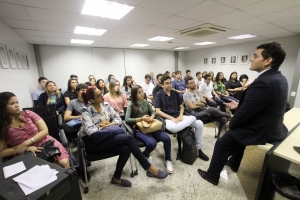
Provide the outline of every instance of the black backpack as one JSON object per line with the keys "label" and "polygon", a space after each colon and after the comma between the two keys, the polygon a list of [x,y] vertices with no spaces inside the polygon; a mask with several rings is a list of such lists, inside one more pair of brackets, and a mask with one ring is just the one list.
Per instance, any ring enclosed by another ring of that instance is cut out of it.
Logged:
{"label": "black backpack", "polygon": [[187,127],[179,133],[179,137],[183,145],[181,150],[181,144],[179,147],[178,158],[184,163],[192,165],[195,161],[197,159],[198,153],[196,142],[195,135],[191,128],[189,127]]}

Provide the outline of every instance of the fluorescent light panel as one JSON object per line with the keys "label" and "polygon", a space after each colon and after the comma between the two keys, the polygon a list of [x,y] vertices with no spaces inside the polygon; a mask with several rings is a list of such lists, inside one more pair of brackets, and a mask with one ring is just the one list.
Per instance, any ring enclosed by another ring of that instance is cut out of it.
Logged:
{"label": "fluorescent light panel", "polygon": [[234,40],[245,39],[249,38],[258,37],[256,35],[246,34],[242,35],[235,36],[229,37],[227,38],[229,39],[236,39]]}
{"label": "fluorescent light panel", "polygon": [[142,47],[149,46],[149,44],[137,44],[139,43],[131,45],[131,47]]}
{"label": "fluorescent light panel", "polygon": [[194,45],[206,45],[215,44],[217,42],[213,42],[205,41],[207,42],[194,43]]}
{"label": "fluorescent light panel", "polygon": [[82,44],[90,44],[94,43],[94,40],[85,40],[75,39],[71,39],[71,43]]}
{"label": "fluorescent light panel", "polygon": [[100,36],[104,34],[107,30],[105,29],[99,29],[86,27],[76,26],[74,33],[75,34],[82,34],[91,35]]}
{"label": "fluorescent light panel", "polygon": [[147,39],[150,41],[166,41],[171,40],[176,38],[167,37],[163,36],[158,36],[153,38]]}
{"label": "fluorescent light panel", "polygon": [[81,13],[84,14],[88,15],[99,16],[105,18],[109,18],[119,20],[132,10],[135,7],[131,6],[128,6],[124,4],[119,4],[119,3],[102,0],[86,0],[83,9]]}
{"label": "fluorescent light panel", "polygon": [[190,47],[176,47],[178,48],[174,48],[177,49],[188,49]]}

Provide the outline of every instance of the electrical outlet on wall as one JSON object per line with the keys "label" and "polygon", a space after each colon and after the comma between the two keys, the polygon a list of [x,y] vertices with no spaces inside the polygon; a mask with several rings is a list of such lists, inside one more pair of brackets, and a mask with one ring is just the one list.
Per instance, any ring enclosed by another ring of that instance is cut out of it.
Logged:
{"label": "electrical outlet on wall", "polygon": [[291,92],[291,96],[294,96],[292,97],[296,96],[296,92]]}

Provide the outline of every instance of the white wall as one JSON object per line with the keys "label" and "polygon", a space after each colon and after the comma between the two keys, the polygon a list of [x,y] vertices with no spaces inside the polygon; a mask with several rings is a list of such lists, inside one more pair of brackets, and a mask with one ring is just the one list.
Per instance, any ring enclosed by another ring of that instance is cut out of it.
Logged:
{"label": "white wall", "polygon": [[[205,49],[186,52],[186,69],[190,69],[194,78],[197,71],[212,71],[216,74],[218,72],[223,72],[226,79],[228,79],[231,72],[236,71],[238,74],[238,76],[242,74],[247,74],[251,79],[255,79],[257,75],[257,72],[250,71],[249,68],[250,64],[246,65],[239,64],[233,65],[228,64],[228,57],[231,55],[235,55],[250,54],[250,58],[255,51],[257,46],[263,43],[271,42],[275,41],[281,44],[285,50],[287,55],[285,60],[281,67],[280,66],[280,71],[285,75],[288,81],[289,85],[289,94],[290,92],[291,86],[294,75],[296,64],[297,57],[300,46],[300,36],[295,36],[297,37],[292,37],[263,41],[247,43],[228,46]],[[227,65],[221,65],[220,64],[214,65],[203,65],[203,59],[207,57],[209,58],[217,56],[222,56],[227,55]]]}
{"label": "white wall", "polygon": [[188,52],[180,52],[179,50],[178,63],[178,70],[181,71],[182,71],[183,76],[185,76],[186,66],[186,53]]}
{"label": "white wall", "polygon": [[14,93],[18,98],[21,108],[28,107],[32,107],[31,92],[38,87],[38,74],[34,54],[32,45],[31,45],[13,31],[10,27],[5,24],[0,19],[0,43],[5,45],[8,47],[27,54],[30,68],[29,70],[25,69],[4,69],[0,68],[0,78],[1,82],[0,87],[0,92],[9,91]]}
{"label": "white wall", "polygon": [[92,48],[88,47],[66,47],[60,46],[40,45],[40,49],[42,64],[45,76],[49,79],[53,80],[58,86],[62,88],[66,87],[68,78],[72,74],[77,74],[80,82],[86,82],[88,75],[93,74],[97,79],[101,78],[106,80],[109,74],[113,74],[122,84],[125,75],[132,75],[138,84],[144,81],[144,75],[153,71],[155,75],[158,73],[163,73],[166,71],[174,71],[175,61],[174,52],[170,51],[143,50],[129,49]]}

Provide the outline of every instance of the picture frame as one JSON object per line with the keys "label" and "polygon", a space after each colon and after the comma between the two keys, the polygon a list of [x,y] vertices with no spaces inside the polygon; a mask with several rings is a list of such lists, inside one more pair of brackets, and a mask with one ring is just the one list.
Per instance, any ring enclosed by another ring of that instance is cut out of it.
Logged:
{"label": "picture frame", "polygon": [[249,64],[250,54],[241,54],[240,57],[239,61],[240,59],[240,62],[238,63],[243,64]]}
{"label": "picture frame", "polygon": [[0,65],[2,69],[9,69],[10,67],[10,66],[7,54],[6,47],[5,45],[1,44],[0,45]]}
{"label": "picture frame", "polygon": [[16,69],[17,68],[17,64],[15,56],[15,52],[13,48],[11,48],[7,47],[7,54],[9,59],[10,65],[10,66],[12,69]]}
{"label": "picture frame", "polygon": [[228,62],[229,60],[229,64],[234,65],[238,64],[237,63],[238,57],[238,55],[232,55],[230,56]]}
{"label": "picture frame", "polygon": [[21,60],[23,69],[27,69],[26,62],[25,54],[22,52],[20,53],[21,57]]}
{"label": "picture frame", "polygon": [[210,60],[210,64],[213,65],[217,65],[217,57],[215,56],[213,57],[211,57]]}
{"label": "picture frame", "polygon": [[15,51],[15,54],[17,66],[18,69],[23,69],[21,58],[20,52],[19,51]]}
{"label": "picture frame", "polygon": [[219,64],[222,65],[226,65],[227,63],[227,56],[223,55],[219,56]]}
{"label": "picture frame", "polygon": [[27,54],[25,54],[26,64],[27,69],[29,70],[30,68],[29,62]]}
{"label": "picture frame", "polygon": [[209,63],[209,60],[206,56],[203,60],[203,64],[206,65],[210,64]]}

